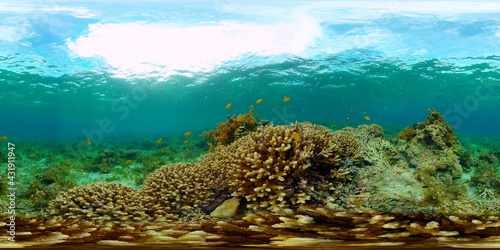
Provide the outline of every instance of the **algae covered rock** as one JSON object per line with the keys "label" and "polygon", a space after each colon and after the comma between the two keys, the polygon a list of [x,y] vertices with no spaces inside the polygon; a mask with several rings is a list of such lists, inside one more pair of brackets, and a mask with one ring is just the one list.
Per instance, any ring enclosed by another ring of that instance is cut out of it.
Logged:
{"label": "algae covered rock", "polygon": [[235,216],[239,205],[240,205],[239,201],[235,198],[232,198],[225,201],[214,210],[214,211],[210,213],[210,216],[222,218],[229,218]]}

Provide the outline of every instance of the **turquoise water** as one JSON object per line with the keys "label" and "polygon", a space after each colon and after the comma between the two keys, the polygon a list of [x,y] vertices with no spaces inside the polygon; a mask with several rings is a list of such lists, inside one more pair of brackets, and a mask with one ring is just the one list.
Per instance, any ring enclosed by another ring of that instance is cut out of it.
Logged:
{"label": "turquoise water", "polygon": [[[11,138],[63,140],[87,138],[82,131],[93,131],[102,119],[109,119],[114,129],[107,134],[115,136],[181,133],[186,130],[201,131],[212,128],[229,115],[243,113],[253,104],[259,116],[276,124],[285,124],[293,121],[371,123],[404,127],[420,121],[430,107],[444,114],[446,119],[458,132],[491,136],[500,136],[497,128],[500,121],[498,94],[500,87],[498,68],[499,60],[498,18],[494,9],[486,9],[488,2],[475,6],[468,3],[448,9],[446,2],[433,4],[369,2],[362,4],[335,2],[306,3],[293,1],[271,4],[262,2],[249,5],[243,2],[219,1],[195,4],[149,2],[142,4],[126,3],[117,8],[114,2],[96,3],[36,4],[29,1],[16,5],[2,4],[2,33],[0,57],[1,114],[4,121],[0,126],[1,133]],[[291,97],[291,102],[283,102],[284,96]],[[259,98],[265,100],[260,104],[254,104]],[[21,5],[31,10],[19,10]]]}
{"label": "turquoise water", "polygon": [[[61,244],[121,245],[188,244],[232,247],[252,243],[259,247],[325,244],[329,248],[338,243],[379,243],[445,247],[481,243],[498,248],[500,201],[500,129],[500,8],[495,1],[472,2],[462,1],[243,1],[239,0],[187,1],[92,1],[0,2],[0,165],[7,170],[0,173],[0,206],[2,221],[13,221],[9,214],[17,215],[18,238],[24,246]],[[232,216],[221,218],[212,214],[225,201],[237,202]],[[12,186],[16,186],[16,213],[6,212],[11,202]],[[260,120],[241,116],[253,109]],[[13,247],[3,237],[0,246]],[[284,204],[277,210],[269,201]],[[166,213],[160,202],[171,205]],[[232,139],[217,142],[226,135]],[[268,122],[279,127],[262,126]]]}

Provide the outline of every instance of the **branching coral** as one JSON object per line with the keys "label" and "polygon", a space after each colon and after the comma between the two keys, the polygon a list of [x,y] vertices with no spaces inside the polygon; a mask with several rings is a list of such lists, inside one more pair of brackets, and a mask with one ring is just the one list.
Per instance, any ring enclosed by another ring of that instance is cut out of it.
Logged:
{"label": "branching coral", "polygon": [[227,147],[220,147],[216,150],[221,162],[229,167],[228,172],[232,180],[231,187],[234,195],[246,198],[249,207],[273,208],[284,207],[300,203],[304,203],[311,198],[309,194],[314,189],[313,185],[326,186],[318,183],[332,181],[345,173],[339,170],[332,170],[341,167],[341,163],[349,159],[351,161],[360,159],[359,145],[352,134],[346,131],[340,131],[334,134],[327,128],[306,123],[296,123],[289,126],[261,126],[257,131],[239,139]]}
{"label": "branching coral", "polygon": [[142,221],[146,220],[150,217],[145,213],[146,209],[140,205],[142,198],[134,188],[116,183],[108,183],[98,182],[87,185],[80,186],[69,190],[59,195],[56,199],[51,202],[49,211],[51,215],[61,216],[70,219],[80,219],[101,220]]}
{"label": "branching coral", "polygon": [[249,131],[255,131],[258,121],[258,115],[256,120],[254,116],[254,110],[253,106],[250,106],[250,110],[248,114],[233,115],[233,117],[228,116],[228,121],[224,123],[217,123],[217,130],[211,130],[202,134],[204,136],[212,140],[213,145],[217,144],[228,145],[234,141],[237,137],[243,133],[242,130]]}
{"label": "branching coral", "polygon": [[182,212],[185,210],[197,207],[208,202],[214,198],[214,188],[219,187],[218,176],[213,174],[209,168],[204,168],[202,164],[186,163],[176,163],[164,166],[158,169],[145,180],[140,192],[143,204],[149,211],[154,211],[154,215],[164,215],[170,213]]}

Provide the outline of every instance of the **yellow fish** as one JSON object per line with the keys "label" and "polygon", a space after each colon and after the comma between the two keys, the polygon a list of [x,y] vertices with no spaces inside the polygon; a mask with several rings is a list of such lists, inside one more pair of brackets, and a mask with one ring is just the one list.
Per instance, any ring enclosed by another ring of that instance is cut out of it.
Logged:
{"label": "yellow fish", "polygon": [[353,109],[352,105],[351,107],[350,105],[351,111]]}
{"label": "yellow fish", "polygon": [[366,116],[362,116],[367,120],[370,120],[370,117],[365,115]]}
{"label": "yellow fish", "polygon": [[87,138],[86,140],[89,145],[91,144],[90,139]]}
{"label": "yellow fish", "polygon": [[299,142],[303,141],[302,140],[301,136],[297,133],[293,133],[292,135],[295,140]]}
{"label": "yellow fish", "polygon": [[191,132],[187,132],[183,135],[188,136],[192,135],[192,133]]}
{"label": "yellow fish", "polygon": [[284,102],[286,102],[290,101],[290,98],[285,96],[284,98]]}
{"label": "yellow fish", "polygon": [[0,139],[5,140],[8,138],[6,136],[2,136],[1,138],[0,136]]}
{"label": "yellow fish", "polygon": [[230,102],[226,107],[226,109],[228,109],[232,107],[232,104]]}
{"label": "yellow fish", "polygon": [[162,141],[161,137],[157,142],[157,143],[161,143]]}
{"label": "yellow fish", "polygon": [[207,143],[208,146],[212,147],[214,145],[211,143]]}
{"label": "yellow fish", "polygon": [[349,120],[351,118],[348,117],[345,119]]}
{"label": "yellow fish", "polygon": [[255,102],[258,104],[262,102],[264,100],[260,99]]}
{"label": "yellow fish", "polygon": [[127,160],[126,163],[127,164],[131,163],[131,160]]}
{"label": "yellow fish", "polygon": [[189,142],[187,140],[183,142],[186,144]]}

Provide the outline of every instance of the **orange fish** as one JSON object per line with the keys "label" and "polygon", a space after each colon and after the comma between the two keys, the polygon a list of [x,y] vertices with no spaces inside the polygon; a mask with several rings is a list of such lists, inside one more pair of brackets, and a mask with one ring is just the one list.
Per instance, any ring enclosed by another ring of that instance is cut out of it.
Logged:
{"label": "orange fish", "polygon": [[187,140],[183,142],[186,144],[189,142]]}
{"label": "orange fish", "polygon": [[163,150],[161,150],[161,153],[163,153]]}
{"label": "orange fish", "polygon": [[161,137],[157,142],[157,143],[161,143],[162,141]]}
{"label": "orange fish", "polygon": [[127,164],[131,163],[131,160],[127,160],[126,163]]}
{"label": "orange fish", "polygon": [[264,100],[260,99],[255,102],[258,104],[262,102]]}
{"label": "orange fish", "polygon": [[228,109],[232,107],[232,104],[230,102],[226,107],[226,109]]}
{"label": "orange fish", "polygon": [[351,118],[348,117],[345,119],[349,120]]}
{"label": "orange fish", "polygon": [[6,136],[2,136],[1,138],[0,136],[0,139],[5,140],[8,138]]}
{"label": "orange fish", "polygon": [[212,147],[214,145],[211,143],[207,143],[208,146]]}
{"label": "orange fish", "polygon": [[91,144],[90,139],[87,138],[86,140],[89,145]]}
{"label": "orange fish", "polygon": [[192,135],[192,133],[191,132],[187,132],[183,135],[188,136]]}
{"label": "orange fish", "polygon": [[370,120],[370,117],[369,117],[365,115],[366,116],[362,116],[367,120]]}
{"label": "orange fish", "polygon": [[52,160],[55,160],[55,157],[51,157]]}
{"label": "orange fish", "polygon": [[285,96],[284,98],[284,102],[286,102],[290,101],[290,98]]}
{"label": "orange fish", "polygon": [[299,142],[303,141],[302,140],[301,136],[297,133],[293,133],[292,135],[295,140]]}

